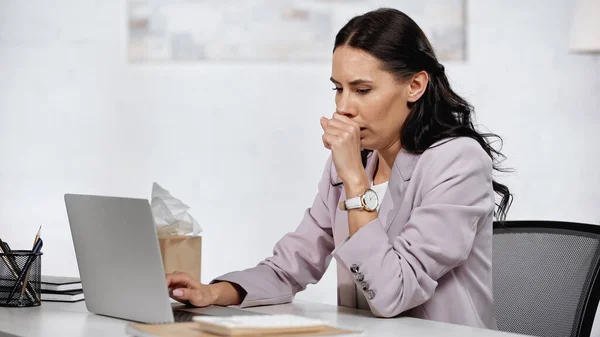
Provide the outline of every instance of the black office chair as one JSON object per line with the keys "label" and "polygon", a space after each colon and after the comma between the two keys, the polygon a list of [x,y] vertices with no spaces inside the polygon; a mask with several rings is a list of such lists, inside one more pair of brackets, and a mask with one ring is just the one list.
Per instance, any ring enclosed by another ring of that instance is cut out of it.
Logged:
{"label": "black office chair", "polygon": [[494,222],[493,249],[493,280],[495,308],[498,328],[503,331],[547,337],[555,336],[589,337],[600,297],[598,274],[600,267],[600,226],[586,224],[550,221],[506,221],[502,223]]}

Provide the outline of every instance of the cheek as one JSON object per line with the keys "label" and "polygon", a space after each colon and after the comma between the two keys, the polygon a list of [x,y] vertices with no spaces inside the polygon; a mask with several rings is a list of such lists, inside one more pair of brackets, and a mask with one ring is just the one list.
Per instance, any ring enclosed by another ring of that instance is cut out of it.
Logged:
{"label": "cheek", "polygon": [[372,101],[367,110],[363,110],[363,119],[370,124],[372,130],[380,137],[386,138],[393,137],[398,134],[405,120],[408,113],[408,109],[405,105],[404,107],[396,101],[380,99],[377,99]]}
{"label": "cheek", "polygon": [[399,118],[402,118],[402,112],[397,110],[391,105],[381,100],[375,100],[365,111],[363,118],[368,121],[372,122],[380,128],[390,127],[394,124],[397,124]]}
{"label": "cheek", "polygon": [[381,119],[385,119],[386,123],[392,128],[399,129],[404,122],[410,111],[404,98],[400,96],[397,96],[392,99],[387,100],[385,105],[381,109]]}
{"label": "cheek", "polygon": [[373,122],[383,121],[387,119],[389,114],[386,108],[386,104],[384,104],[382,100],[379,96],[371,95],[373,96],[363,100],[362,105],[360,110],[362,119],[366,121]]}

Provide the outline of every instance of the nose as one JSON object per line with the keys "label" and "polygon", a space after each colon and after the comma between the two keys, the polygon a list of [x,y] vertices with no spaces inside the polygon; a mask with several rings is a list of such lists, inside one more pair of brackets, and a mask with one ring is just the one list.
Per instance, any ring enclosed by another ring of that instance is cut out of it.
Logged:
{"label": "nose", "polygon": [[357,116],[357,111],[355,106],[352,102],[348,94],[346,93],[345,93],[339,97],[336,103],[336,113],[343,115],[347,117],[352,118]]}

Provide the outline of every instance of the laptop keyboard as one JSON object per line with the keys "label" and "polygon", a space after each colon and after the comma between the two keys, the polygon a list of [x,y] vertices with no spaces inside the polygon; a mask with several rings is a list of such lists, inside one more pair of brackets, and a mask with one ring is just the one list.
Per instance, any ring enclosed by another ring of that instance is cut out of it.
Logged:
{"label": "laptop keyboard", "polygon": [[191,322],[194,316],[220,316],[224,317],[235,316],[254,316],[259,315],[261,316],[265,314],[226,307],[214,306],[199,308],[194,309],[194,311],[180,310],[173,310],[174,320],[176,322]]}
{"label": "laptop keyboard", "polygon": [[173,310],[174,320],[176,322],[191,322],[193,317],[200,314],[196,313],[195,313],[184,311],[175,310],[174,312]]}

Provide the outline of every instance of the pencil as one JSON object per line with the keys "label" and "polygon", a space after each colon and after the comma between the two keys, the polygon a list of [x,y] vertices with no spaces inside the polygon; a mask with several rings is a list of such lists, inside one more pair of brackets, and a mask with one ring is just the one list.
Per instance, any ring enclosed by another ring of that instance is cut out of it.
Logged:
{"label": "pencil", "polygon": [[33,245],[34,247],[35,245],[35,244],[40,237],[41,231],[42,226],[40,224],[40,226],[34,240]]}
{"label": "pencil", "polygon": [[[30,268],[26,273],[20,293],[20,297],[22,298],[27,287],[29,278]],[[41,231],[42,226],[40,224],[40,226],[34,240],[34,244],[33,242],[34,248],[36,243],[40,237]],[[35,295],[36,300],[40,298],[39,297],[37,293],[34,293]]]}

